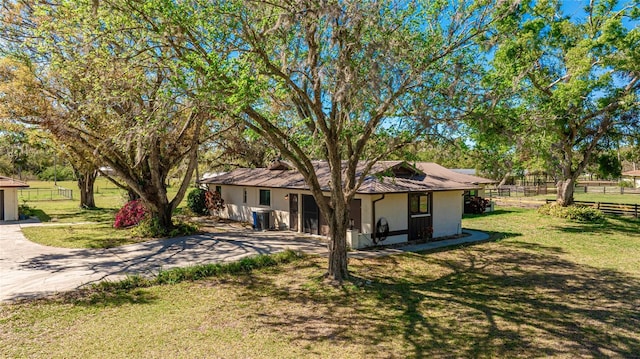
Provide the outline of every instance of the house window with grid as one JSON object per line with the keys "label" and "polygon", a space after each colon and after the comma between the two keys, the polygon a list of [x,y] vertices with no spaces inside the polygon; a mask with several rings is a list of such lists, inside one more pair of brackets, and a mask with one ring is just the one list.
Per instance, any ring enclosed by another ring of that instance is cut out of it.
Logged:
{"label": "house window with grid", "polygon": [[270,206],[270,190],[265,190],[261,189],[259,192],[259,204],[262,205],[266,206]]}

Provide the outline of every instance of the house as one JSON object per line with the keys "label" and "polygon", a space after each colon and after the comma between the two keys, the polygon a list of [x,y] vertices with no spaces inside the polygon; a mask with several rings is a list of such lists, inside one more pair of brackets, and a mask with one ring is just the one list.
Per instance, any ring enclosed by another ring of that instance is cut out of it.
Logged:
{"label": "house", "polygon": [[[426,240],[462,234],[461,221],[463,210],[463,193],[480,189],[475,176],[461,175],[434,163],[422,163],[410,164],[404,161],[381,161],[374,165],[369,174],[365,177],[350,206],[352,229],[347,236],[351,248],[360,248],[381,244],[393,244],[416,240]],[[208,186],[211,191],[219,191],[227,207],[219,213],[220,217],[253,223],[255,228],[287,230],[319,235],[328,235],[328,225],[319,212],[317,204],[301,174],[286,162],[276,161],[267,168],[243,168],[200,181]],[[320,185],[328,195],[330,179],[329,165],[323,161],[313,161]],[[363,165],[357,169],[357,179],[363,172]]]}
{"label": "house", "polygon": [[622,175],[624,177],[630,177],[631,180],[633,184],[633,187],[638,188],[640,188],[640,170],[633,170],[631,171],[623,172]]}
{"label": "house", "polygon": [[19,219],[18,204],[18,189],[30,187],[27,183],[7,177],[0,176],[0,221],[14,221]]}

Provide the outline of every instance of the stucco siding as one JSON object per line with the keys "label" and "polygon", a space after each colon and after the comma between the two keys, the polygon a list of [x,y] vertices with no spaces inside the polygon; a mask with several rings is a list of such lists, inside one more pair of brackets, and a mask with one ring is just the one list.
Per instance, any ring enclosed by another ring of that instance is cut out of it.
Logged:
{"label": "stucco siding", "polygon": [[1,188],[4,192],[4,221],[14,221],[19,219],[18,202],[18,190],[15,188]]}
{"label": "stucco siding", "polygon": [[[288,190],[282,189],[230,186],[223,185],[221,188],[221,195],[225,202],[225,209],[219,212],[220,217],[245,222],[253,223],[253,212],[261,210],[273,210],[271,227],[277,229],[289,229],[289,205],[288,198],[284,197],[291,192]],[[270,205],[260,205],[260,190],[270,190]],[[246,203],[244,203],[244,192],[246,189]],[[215,185],[210,185],[211,190],[215,189]]]}
{"label": "stucco siding", "polygon": [[[408,229],[408,206],[406,193],[400,194],[386,194],[383,199],[375,202],[375,219],[373,219],[373,211],[374,201],[382,198],[382,195],[362,195],[354,197],[362,199],[362,232],[359,237],[360,247],[373,246],[372,233],[375,228],[375,222],[384,217],[389,225],[390,232],[397,231],[403,231]],[[380,243],[385,245],[401,243],[408,241],[408,235],[402,233],[401,235],[389,236]]]}
{"label": "stucco siding", "polygon": [[441,192],[433,192],[433,237],[435,238],[454,235],[461,234],[461,218],[463,211],[463,203],[461,199],[464,191],[445,191]]}

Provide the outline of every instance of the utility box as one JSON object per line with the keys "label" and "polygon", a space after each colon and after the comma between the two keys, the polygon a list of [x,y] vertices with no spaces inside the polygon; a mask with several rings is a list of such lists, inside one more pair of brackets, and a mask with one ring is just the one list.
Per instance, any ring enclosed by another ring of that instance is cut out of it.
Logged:
{"label": "utility box", "polygon": [[271,218],[273,211],[271,210],[264,210],[260,209],[262,210],[257,210],[252,212],[253,222],[253,226],[254,230],[267,230],[271,229],[273,224]]}

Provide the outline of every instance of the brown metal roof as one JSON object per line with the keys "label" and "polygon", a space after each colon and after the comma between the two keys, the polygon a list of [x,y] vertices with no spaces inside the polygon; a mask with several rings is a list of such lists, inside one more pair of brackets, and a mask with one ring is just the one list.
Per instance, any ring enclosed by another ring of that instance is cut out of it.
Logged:
{"label": "brown metal roof", "polygon": [[0,176],[0,188],[27,188],[30,186],[25,182],[13,179],[8,177]]}
{"label": "brown metal roof", "polygon": [[638,177],[640,177],[640,170],[634,170],[632,171],[623,172],[622,174],[623,176]]}
{"label": "brown metal roof", "polygon": [[465,174],[453,171],[442,166],[438,164],[429,162],[416,162],[415,167],[426,173],[436,176],[442,176],[454,181],[463,183],[480,184],[487,184],[496,183],[497,181],[472,175]]}
{"label": "brown metal roof", "polygon": [[[456,173],[434,163],[420,163],[413,166],[403,161],[380,161],[374,165],[370,171],[371,175],[367,175],[357,193],[371,194],[434,191],[459,190],[477,189],[477,182],[469,182],[469,177],[476,177]],[[274,188],[284,188],[305,190],[309,189],[301,174],[295,169],[288,170],[278,165],[278,169],[258,168],[253,169],[243,168],[235,170],[225,174],[201,180],[201,183],[220,185],[229,185]],[[330,169],[326,161],[313,161],[320,184],[324,190],[329,190],[330,176]],[[356,176],[360,178],[364,169],[364,164],[358,166]],[[403,177],[393,177],[394,173],[401,174]]]}

